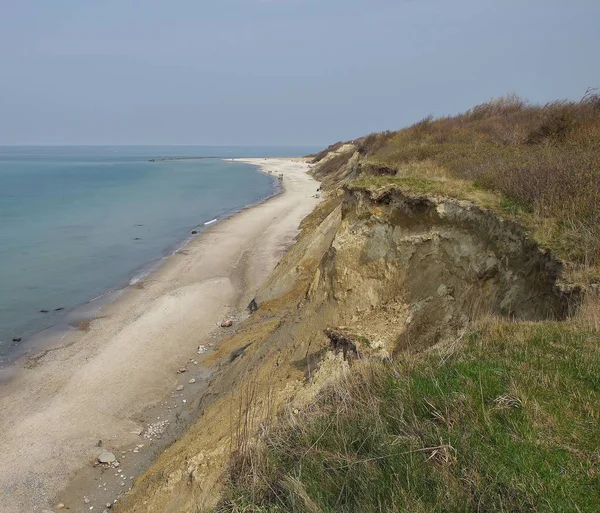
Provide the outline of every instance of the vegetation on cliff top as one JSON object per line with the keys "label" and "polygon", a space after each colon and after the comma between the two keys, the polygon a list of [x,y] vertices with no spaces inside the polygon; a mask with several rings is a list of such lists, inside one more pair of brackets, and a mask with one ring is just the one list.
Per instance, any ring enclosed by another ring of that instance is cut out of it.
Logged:
{"label": "vegetation on cliff top", "polygon": [[[476,107],[461,115],[437,119],[427,118],[408,128],[399,131],[374,134],[357,141],[367,176],[362,178],[373,184],[393,183],[408,178],[416,189],[457,195],[468,200],[485,189],[501,193],[503,212],[513,214],[534,232],[534,237],[566,259],[583,265],[591,269],[600,267],[600,96],[591,91],[579,102],[558,101],[542,106],[532,106],[515,96],[504,97]],[[379,168],[386,176],[373,178]],[[453,180],[461,183],[452,185]]]}

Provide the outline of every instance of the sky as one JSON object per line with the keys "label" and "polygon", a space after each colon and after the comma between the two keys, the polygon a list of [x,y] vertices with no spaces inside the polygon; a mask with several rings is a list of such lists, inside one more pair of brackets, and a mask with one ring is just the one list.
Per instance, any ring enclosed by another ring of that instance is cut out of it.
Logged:
{"label": "sky", "polygon": [[69,144],[319,145],[356,138],[371,132],[402,128],[430,115],[438,116],[460,112],[495,97],[513,92],[538,104],[558,99],[580,99],[589,86],[600,86],[600,0],[65,0],[0,0],[0,145]]}

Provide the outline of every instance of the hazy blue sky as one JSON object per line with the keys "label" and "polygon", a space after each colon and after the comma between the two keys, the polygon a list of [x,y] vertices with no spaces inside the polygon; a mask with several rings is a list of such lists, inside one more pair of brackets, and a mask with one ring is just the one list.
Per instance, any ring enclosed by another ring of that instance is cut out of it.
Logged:
{"label": "hazy blue sky", "polygon": [[454,113],[498,95],[514,92],[538,103],[558,98],[579,99],[588,86],[600,86],[600,0],[591,0],[53,0],[0,0],[0,144],[323,144],[357,137],[369,132],[402,127],[426,116]]}

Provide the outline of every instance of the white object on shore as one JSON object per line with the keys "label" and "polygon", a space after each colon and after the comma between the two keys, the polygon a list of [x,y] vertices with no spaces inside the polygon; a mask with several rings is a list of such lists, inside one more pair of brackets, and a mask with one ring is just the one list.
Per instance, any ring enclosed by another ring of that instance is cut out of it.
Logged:
{"label": "white object on shore", "polygon": [[112,453],[108,451],[104,451],[104,452],[100,454],[97,458],[99,462],[104,464],[108,464],[112,463],[116,461],[116,456]]}
{"label": "white object on shore", "polygon": [[218,219],[216,218],[212,220],[204,223],[205,226],[212,224],[218,221]]}

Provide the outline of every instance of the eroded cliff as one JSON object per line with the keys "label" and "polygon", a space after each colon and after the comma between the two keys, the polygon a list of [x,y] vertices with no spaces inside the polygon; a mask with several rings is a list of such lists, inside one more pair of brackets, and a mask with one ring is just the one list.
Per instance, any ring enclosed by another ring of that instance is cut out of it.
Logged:
{"label": "eroded cliff", "polygon": [[250,314],[233,337],[223,342],[213,362],[220,367],[206,394],[198,403],[198,420],[182,439],[169,448],[139,481],[117,510],[136,512],[200,511],[216,504],[230,453],[242,452],[269,419],[281,412],[312,400],[320,388],[348,369],[348,360],[329,351],[331,342],[323,331],[330,328],[342,330],[355,345],[357,354],[379,359],[392,357],[403,351],[418,351],[460,337],[472,322],[483,316],[532,321],[565,318],[575,302],[574,292],[558,285],[562,264],[547,251],[540,249],[519,225],[473,203],[436,194],[424,194],[393,188],[374,189],[352,181],[366,172],[354,145],[341,145],[312,169],[324,186],[325,201],[303,221],[301,235],[257,293]]}

